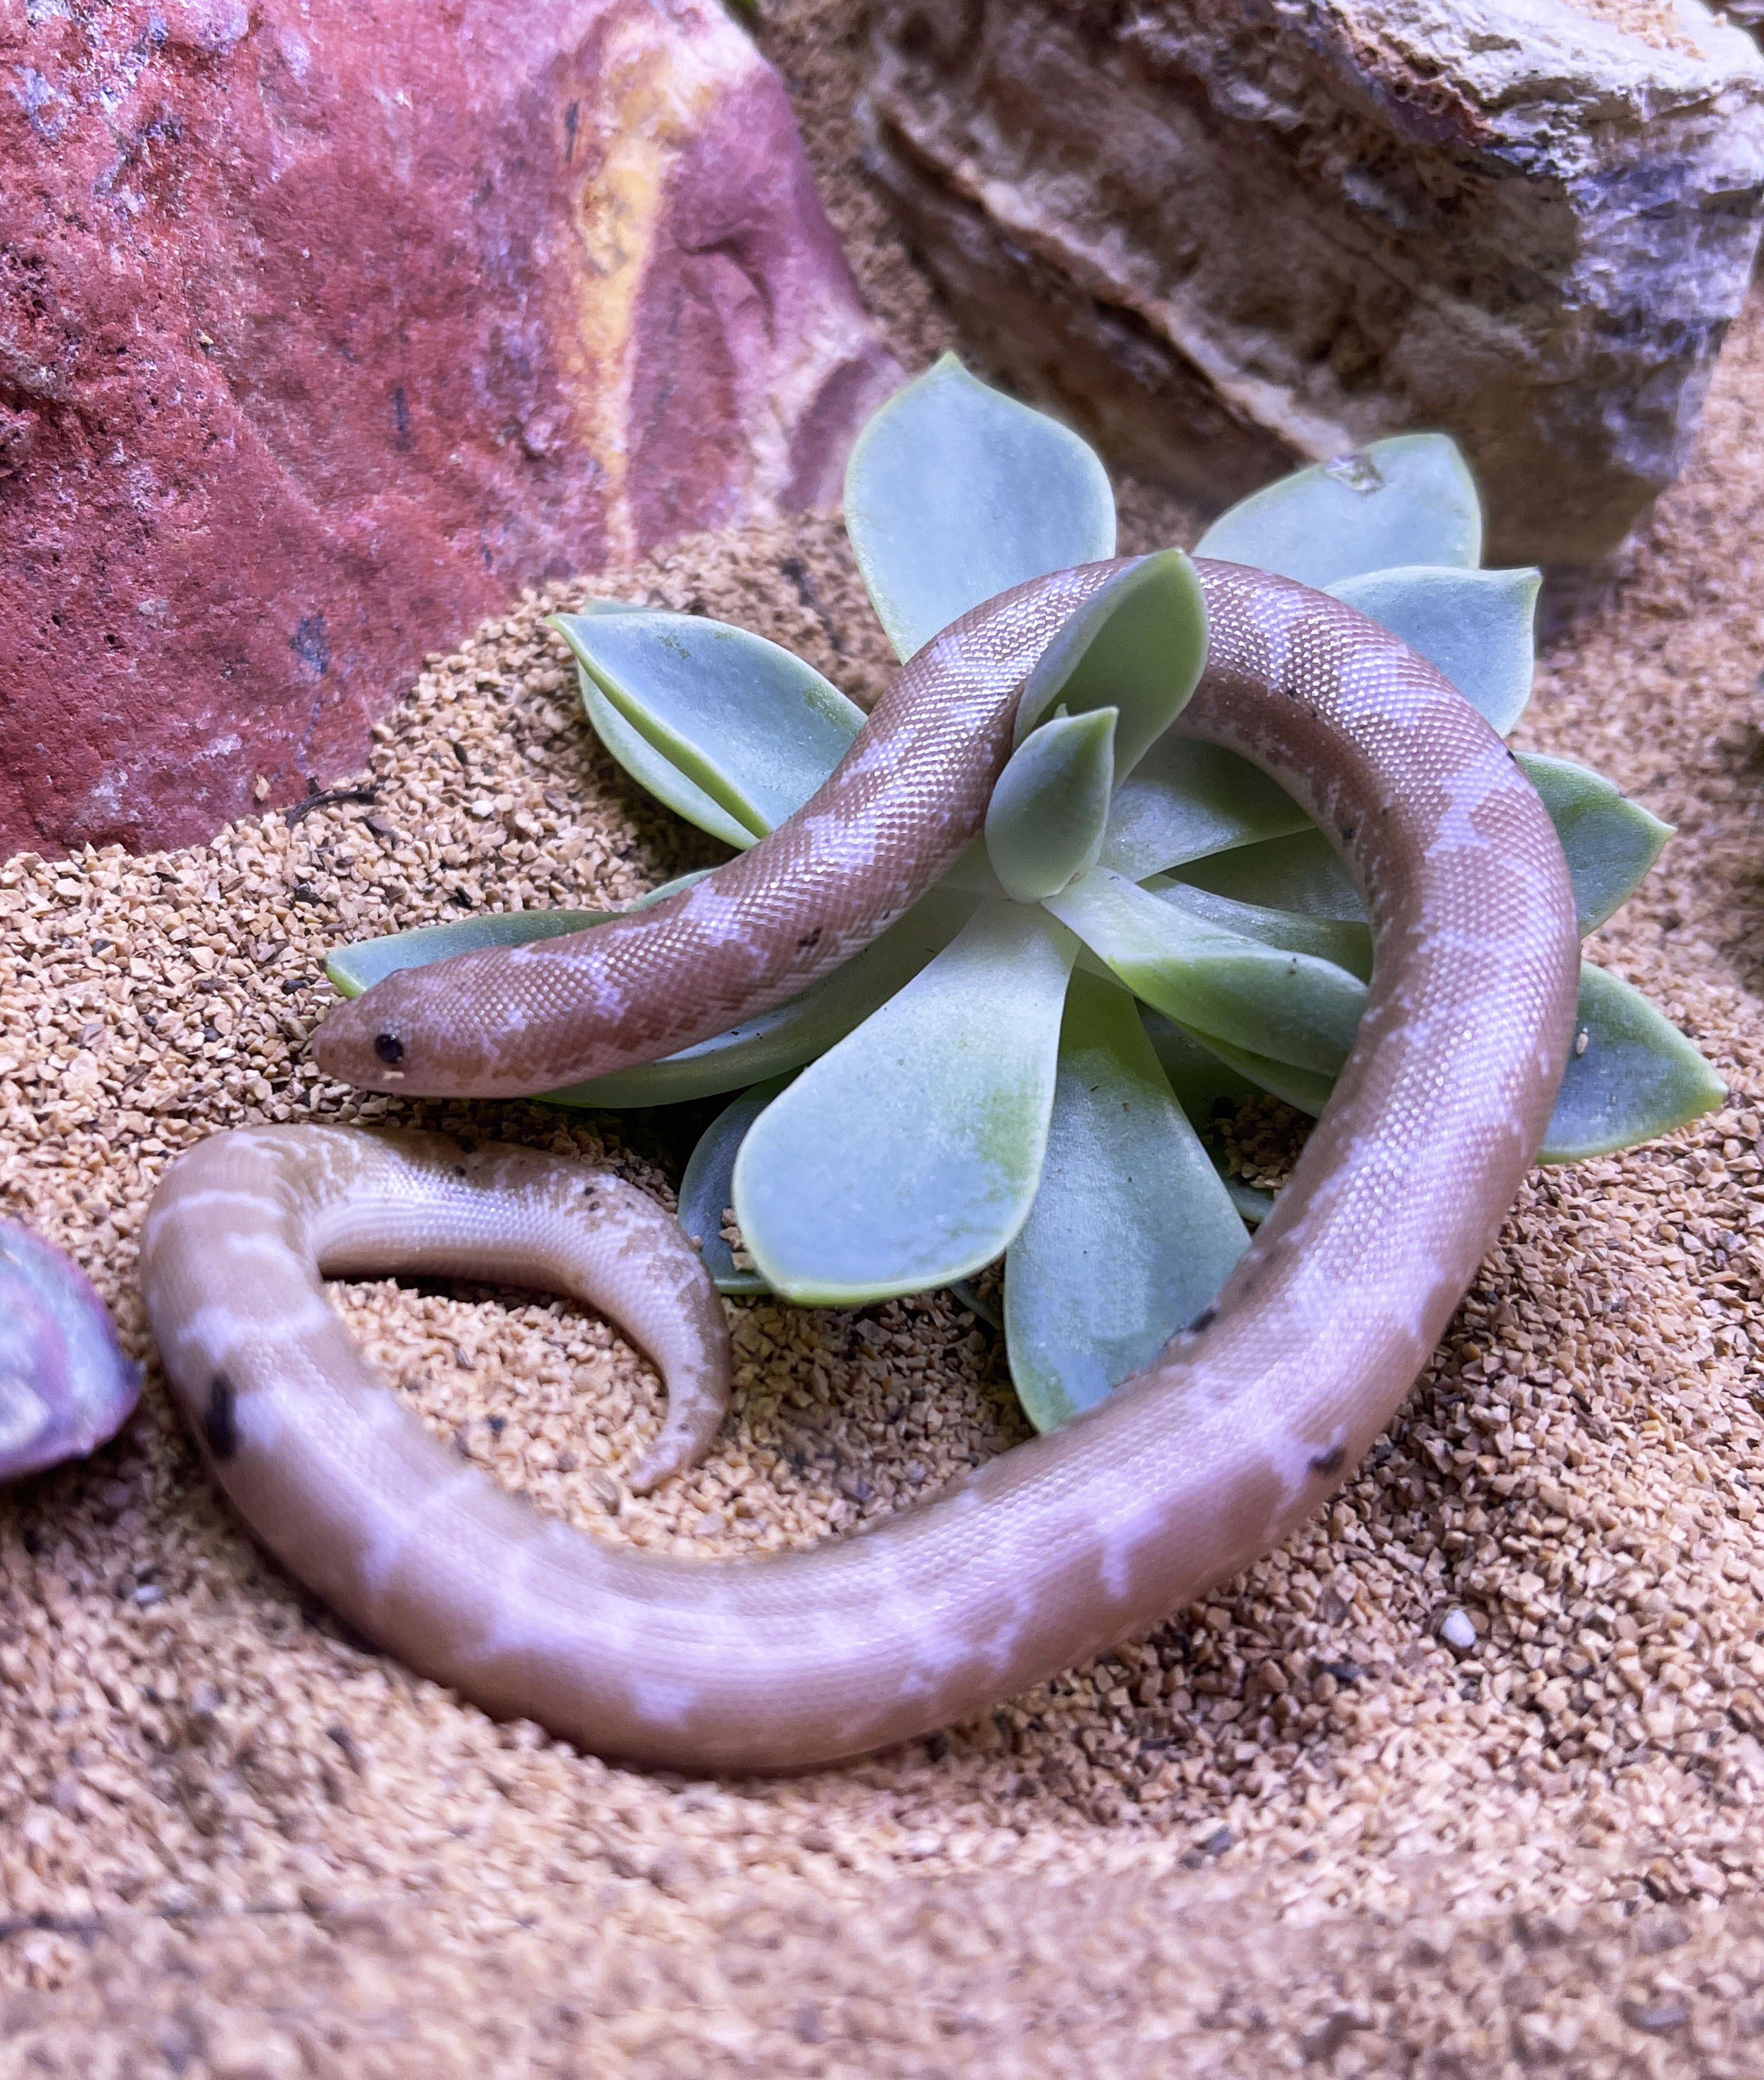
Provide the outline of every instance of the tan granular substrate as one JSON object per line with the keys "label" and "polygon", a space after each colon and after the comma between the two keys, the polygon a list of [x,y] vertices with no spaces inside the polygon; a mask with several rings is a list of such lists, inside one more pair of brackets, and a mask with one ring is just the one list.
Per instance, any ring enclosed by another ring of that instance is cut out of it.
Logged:
{"label": "tan granular substrate", "polygon": [[[1429,1373],[1326,1519],[1154,1636],[943,1737],[794,1781],[698,1783],[624,1772],[478,1713],[348,1637],[257,1551],[220,1506],[153,1377],[141,1416],[95,1460],[12,1489],[0,1509],[0,2075],[616,2074],[1746,2074],[1764,2067],[1764,1401],[1750,1348],[1764,1319],[1758,586],[1764,495],[1764,305],[1754,304],[1720,368],[1694,467],[1634,550],[1615,596],[1547,658],[1524,740],[1586,758],[1680,827],[1661,870],[1594,947],[1691,1033],[1734,1087],[1728,1108],[1665,1144],[1533,1179]],[[255,1118],[415,1117],[592,1151],[663,1195],[710,1107],[594,1122],[521,1107],[359,1105],[304,1059],[327,946],[482,907],[608,902],[716,854],[617,777],[579,719],[560,649],[531,602],[429,671],[378,735],[372,800],[262,817],[175,856],[15,861],[0,870],[3,1202],[86,1264],[144,1356],[134,1240],[153,1183],[174,1154],[215,1128]],[[851,1314],[740,1309],[738,1424],[692,1478],[636,1503],[618,1473],[659,1415],[655,1378],[601,1323],[545,1298],[363,1285],[340,1296],[376,1356],[440,1436],[596,1534],[712,1555],[804,1541],[876,1520],[1022,1435],[993,1336],[936,1296]],[[837,529],[821,522],[687,544],[600,585],[733,619],[785,642],[866,698],[887,669]],[[852,170],[850,9],[803,3],[764,32],[800,92],[811,146],[866,286],[916,361],[947,334]],[[1246,1172],[1279,1173],[1279,1123],[1258,1114],[1237,1137]],[[1137,546],[1184,523],[1130,485],[1126,532]],[[1479,1634],[1461,1659],[1435,1638],[1453,1607]]]}

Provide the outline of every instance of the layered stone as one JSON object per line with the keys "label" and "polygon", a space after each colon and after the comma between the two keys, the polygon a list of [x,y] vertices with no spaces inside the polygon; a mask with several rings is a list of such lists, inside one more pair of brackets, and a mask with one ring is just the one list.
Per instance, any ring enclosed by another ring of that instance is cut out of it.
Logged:
{"label": "layered stone", "polygon": [[1750,40],[1685,0],[1667,32],[1644,36],[1556,0],[970,0],[954,10],[916,0],[878,0],[867,107],[876,169],[961,320],[1006,375],[1061,408],[1116,456],[1220,505],[1299,461],[1324,459],[1405,428],[1444,427],[1471,453],[1490,510],[1492,553],[1502,560],[1585,561],[1608,551],[1684,463],[1715,356],[1749,282],[1764,189],[1764,59]]}

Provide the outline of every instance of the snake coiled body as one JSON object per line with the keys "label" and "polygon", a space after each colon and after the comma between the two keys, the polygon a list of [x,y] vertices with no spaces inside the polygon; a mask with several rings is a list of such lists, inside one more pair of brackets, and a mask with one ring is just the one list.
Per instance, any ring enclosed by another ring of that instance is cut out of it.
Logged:
{"label": "snake coiled body", "polygon": [[[598,1753],[690,1769],[779,1768],[843,1757],[963,1718],[1154,1621],[1279,1543],[1339,1483],[1399,1405],[1493,1239],[1546,1125],[1571,1036],[1578,967],[1573,895],[1558,841],[1543,807],[1489,727],[1428,664],[1352,610],[1283,580],[1202,562],[1212,639],[1208,672],[1178,727],[1245,754],[1283,782],[1339,846],[1366,895],[1376,949],[1371,994],[1353,1054],[1288,1185],[1198,1332],[1181,1336],[1097,1409],[972,1474],[927,1505],[845,1541],[767,1559],[698,1563],[628,1550],[544,1519],[432,1446],[387,1392],[336,1374],[341,1332],[318,1290],[313,1236],[342,1215],[326,1136],[309,1156],[267,1133],[225,1138],[177,1166],[160,1189],[144,1239],[143,1285],[173,1383],[228,1489],[267,1545],[370,1637],[498,1713],[527,1715]],[[965,616],[905,667],[832,780],[789,824],[692,892],[589,935],[391,977],[327,1024],[322,1059],[355,1081],[388,1085],[380,1034],[397,1041],[409,1089],[493,1092],[552,1087],[682,1046],[791,993],[883,927],[972,840],[1007,754],[1017,690],[1053,629],[1119,565],[1040,579]],[[450,1157],[431,1149],[390,1182],[352,1192],[351,1261],[397,1262]],[[551,1283],[554,1263],[523,1229],[482,1275]],[[254,1232],[265,1282],[254,1288],[227,1239],[254,1195],[275,1210]],[[216,1376],[227,1384],[220,1451],[211,1420]]]}

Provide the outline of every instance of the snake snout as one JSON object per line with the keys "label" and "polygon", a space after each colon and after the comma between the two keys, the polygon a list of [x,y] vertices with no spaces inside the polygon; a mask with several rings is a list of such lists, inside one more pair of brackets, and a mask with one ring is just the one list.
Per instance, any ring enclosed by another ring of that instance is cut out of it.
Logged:
{"label": "snake snout", "polygon": [[386,1090],[405,1089],[410,1067],[410,1048],[393,1006],[371,1003],[378,991],[374,989],[359,1000],[336,1006],[326,1017],[316,1036],[313,1053],[319,1068],[326,1076],[359,1088]]}

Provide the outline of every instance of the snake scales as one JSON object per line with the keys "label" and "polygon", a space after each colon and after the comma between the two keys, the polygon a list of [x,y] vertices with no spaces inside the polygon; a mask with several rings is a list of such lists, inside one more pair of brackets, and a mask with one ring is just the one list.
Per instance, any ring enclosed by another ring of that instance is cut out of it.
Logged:
{"label": "snake scales", "polygon": [[[716,1296],[657,1208],[650,1218],[590,1175],[542,1174],[539,1158],[420,1138],[272,1128],[218,1137],[178,1164],[161,1186],[143,1236],[143,1287],[172,1382],[225,1488],[271,1550],[370,1637],[497,1713],[526,1715],[594,1751],[674,1768],[775,1769],[849,1755],[962,1718],[1153,1621],[1278,1543],[1339,1483],[1401,1403],[1490,1243],[1544,1129],[1569,1042],[1578,970],[1573,900],[1560,845],[1543,807],[1489,728],[1431,666],[1351,609],[1298,585],[1232,565],[1200,562],[1212,635],[1207,674],[1176,727],[1243,753],[1279,779],[1337,843],[1365,893],[1377,951],[1370,997],[1352,1056],[1288,1185],[1199,1331],[1182,1334],[1095,1411],[979,1470],[925,1507],[810,1553],[701,1564],[620,1548],[545,1519],[436,1445],[368,1371],[322,1297],[321,1270],[436,1267],[589,1293],[646,1341],[669,1375],[671,1416],[650,1477],[705,1441],[727,1395]],[[870,939],[947,867],[976,832],[1010,744],[1018,690],[1052,631],[1121,565],[1055,573],[974,609],[910,660],[821,791],[775,833],[687,893],[588,933],[397,974],[330,1017],[318,1042],[326,1069],[369,1088],[490,1095],[543,1090],[674,1051],[792,995]],[[609,1242],[579,1210],[597,1181],[613,1225]]]}

